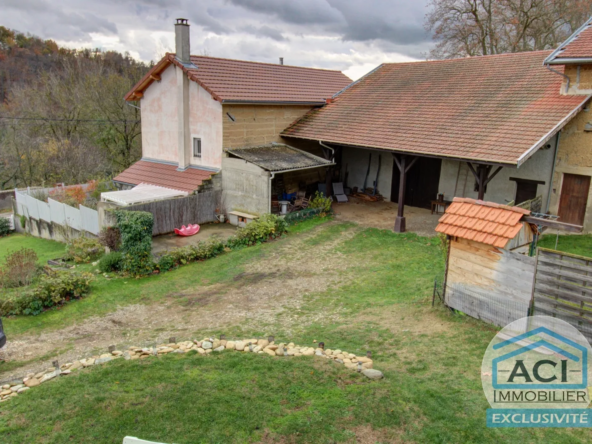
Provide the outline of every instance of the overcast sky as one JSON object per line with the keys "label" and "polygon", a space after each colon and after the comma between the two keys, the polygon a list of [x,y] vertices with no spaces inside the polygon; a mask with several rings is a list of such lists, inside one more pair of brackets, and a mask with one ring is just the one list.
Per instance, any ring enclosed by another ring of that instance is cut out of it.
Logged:
{"label": "overcast sky", "polygon": [[421,59],[431,48],[430,36],[422,28],[428,0],[78,0],[0,0],[0,24],[21,31],[56,40],[59,44],[70,47],[87,47],[127,51],[135,57],[146,61],[159,59],[164,53],[174,51],[174,22],[177,17],[188,18],[191,25],[191,53],[222,57],[276,63],[282,55],[286,64],[343,70],[351,78],[356,79],[381,63]]}

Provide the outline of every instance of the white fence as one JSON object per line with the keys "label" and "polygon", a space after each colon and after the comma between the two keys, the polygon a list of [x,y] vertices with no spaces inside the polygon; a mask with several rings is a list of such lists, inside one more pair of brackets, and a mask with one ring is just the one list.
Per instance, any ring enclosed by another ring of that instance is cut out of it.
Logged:
{"label": "white fence", "polygon": [[80,205],[78,209],[49,198],[47,203],[34,198],[24,192],[15,190],[15,196],[18,214],[30,218],[56,224],[74,229],[78,231],[85,231],[95,235],[99,235],[99,219],[97,211],[87,207]]}

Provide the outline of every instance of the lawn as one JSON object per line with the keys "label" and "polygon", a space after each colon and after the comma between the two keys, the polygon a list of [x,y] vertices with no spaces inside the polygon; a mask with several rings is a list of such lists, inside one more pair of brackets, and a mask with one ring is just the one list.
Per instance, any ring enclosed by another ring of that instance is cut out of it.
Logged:
{"label": "lawn", "polygon": [[63,256],[65,251],[65,245],[55,241],[41,239],[31,236],[20,234],[14,234],[0,239],[0,263],[3,263],[6,256],[12,252],[25,248],[32,249],[37,253],[40,264],[46,264],[48,260]]}
{"label": "lawn", "polygon": [[592,235],[561,235],[550,234],[542,236],[537,245],[540,247],[562,251],[586,257],[592,257]]}
{"label": "lawn", "polygon": [[[33,318],[7,319],[6,324],[18,340],[63,329],[115,310],[118,304],[143,304],[156,308],[167,302],[172,310],[180,309],[183,317],[174,318],[175,323],[185,322],[185,317],[209,310],[209,316],[227,317],[229,309],[216,307],[216,299],[228,300],[235,311],[248,302],[247,318],[239,317],[212,329],[189,319],[193,334],[178,340],[225,332],[228,337],[276,335],[279,340],[312,345],[313,339],[325,341],[327,347],[360,354],[370,349],[376,366],[386,377],[375,382],[319,357],[281,358],[232,352],[206,356],[194,354],[165,356],[138,361],[118,360],[45,383],[0,406],[0,435],[2,443],[120,442],[125,434],[166,443],[227,442],[388,442],[481,443],[520,442],[568,443],[589,441],[589,431],[573,429],[487,429],[485,423],[486,400],[479,381],[482,355],[497,330],[471,318],[452,315],[441,307],[431,308],[431,291],[434,277],[443,274],[443,260],[437,239],[373,229],[364,229],[352,224],[311,222],[297,225],[285,239],[225,254],[212,260],[189,265],[172,272],[142,280],[98,280],[90,297]],[[283,304],[285,309],[255,319],[254,312]],[[243,289],[256,299],[252,303],[240,298]],[[280,289],[285,286],[290,297],[282,300]],[[201,287],[210,292],[193,295]],[[182,295],[171,302],[171,293]]]}

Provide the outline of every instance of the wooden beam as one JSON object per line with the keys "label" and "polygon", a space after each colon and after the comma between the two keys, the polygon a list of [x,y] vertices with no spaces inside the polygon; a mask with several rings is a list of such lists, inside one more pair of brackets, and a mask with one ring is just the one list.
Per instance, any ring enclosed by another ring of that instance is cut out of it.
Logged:
{"label": "wooden beam", "polygon": [[[500,172],[503,167],[499,166],[493,174],[489,175],[485,182],[485,186]],[[491,167],[490,166],[489,171],[491,170]]]}
{"label": "wooden beam", "polygon": [[395,153],[393,153],[393,158],[400,172],[398,204],[398,210],[394,230],[395,232],[402,233],[406,231],[406,221],[404,215],[405,194],[407,173],[417,160],[418,156],[415,156],[409,160],[409,156],[401,154],[399,159]]}
{"label": "wooden beam", "polygon": [[554,229],[577,233],[582,232],[584,226],[575,225],[562,222],[556,220],[548,219],[541,218],[532,216],[528,216],[524,215],[521,220],[535,225],[549,228]]}
{"label": "wooden beam", "polygon": [[141,99],[143,97],[143,93],[139,92],[135,92],[134,95],[135,98],[137,99]]}
{"label": "wooden beam", "polygon": [[157,81],[161,81],[161,76],[156,74],[151,74],[150,77],[152,80]]}

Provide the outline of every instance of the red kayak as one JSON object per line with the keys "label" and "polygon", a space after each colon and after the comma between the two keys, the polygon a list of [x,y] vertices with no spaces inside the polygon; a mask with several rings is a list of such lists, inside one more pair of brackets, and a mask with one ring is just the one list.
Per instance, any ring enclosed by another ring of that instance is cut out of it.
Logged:
{"label": "red kayak", "polygon": [[184,224],[181,229],[174,229],[175,234],[179,235],[180,236],[190,236],[194,235],[198,233],[201,227],[197,224],[190,225],[192,224],[185,226]]}

